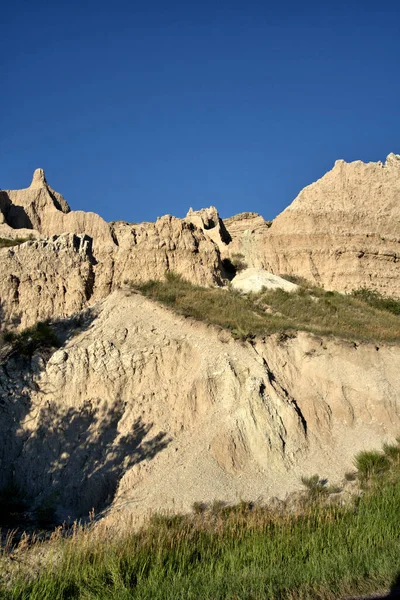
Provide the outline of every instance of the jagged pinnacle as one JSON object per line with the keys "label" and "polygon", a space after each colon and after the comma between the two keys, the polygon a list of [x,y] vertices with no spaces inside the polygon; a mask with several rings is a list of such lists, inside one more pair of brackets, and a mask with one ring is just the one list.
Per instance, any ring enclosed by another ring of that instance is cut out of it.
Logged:
{"label": "jagged pinnacle", "polygon": [[47,185],[47,183],[45,175],[44,170],[39,168],[35,170],[33,175],[32,182],[30,186],[32,188],[38,188]]}

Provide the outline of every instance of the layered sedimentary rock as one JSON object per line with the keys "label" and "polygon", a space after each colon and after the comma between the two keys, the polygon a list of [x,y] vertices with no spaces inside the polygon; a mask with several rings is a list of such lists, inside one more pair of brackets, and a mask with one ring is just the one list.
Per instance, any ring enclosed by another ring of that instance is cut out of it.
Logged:
{"label": "layered sedimentary rock", "polygon": [[0,248],[0,269],[1,277],[0,292],[1,328],[16,326],[23,328],[42,320],[62,318],[79,311],[87,305],[93,293],[94,277],[89,238],[72,234],[66,234],[39,241],[34,240],[9,248]]}
{"label": "layered sedimentary rock", "polygon": [[61,194],[54,191],[48,184],[42,169],[37,169],[34,173],[31,185],[27,189],[0,191],[0,207],[4,215],[7,224],[17,230],[22,228],[36,230],[43,236],[48,237],[65,233],[85,234],[93,238],[93,251],[113,243],[108,224],[98,215],[94,213],[81,211],[71,211],[68,204]]}
{"label": "layered sedimentary rock", "polygon": [[385,163],[370,163],[337,161],[333,169],[316,182],[303,189],[293,203],[274,220],[268,231],[262,219],[252,215],[245,218],[240,216],[224,221],[238,251],[243,253],[249,266],[263,268],[276,274],[287,274],[300,276],[327,288],[346,292],[363,287],[377,290],[386,295],[400,296],[400,159],[398,155],[390,154]]}
{"label": "layered sedimentary rock", "polygon": [[355,452],[394,440],[400,424],[400,351],[398,347],[353,344],[320,338],[304,333],[284,338],[278,335],[243,344],[218,329],[180,317],[140,296],[119,290],[85,313],[74,333],[50,358],[38,353],[29,360],[11,354],[0,368],[0,391],[1,461],[0,486],[11,479],[38,506],[52,504],[61,519],[87,514],[94,507],[96,512],[112,505],[114,513],[124,510],[139,517],[154,509],[190,510],[194,501],[235,501],[280,496],[301,486],[300,477],[316,472],[336,482],[351,468]]}
{"label": "layered sedimentary rock", "polygon": [[[159,219],[154,223],[131,224],[123,222],[108,224],[98,215],[81,211],[71,211],[65,199],[48,185],[43,170],[36,169],[30,188],[13,191],[0,191],[0,238],[31,238],[43,240],[39,244],[26,246],[21,250],[0,250],[3,259],[0,267],[0,271],[4,276],[0,291],[0,301],[3,308],[4,322],[32,325],[35,319],[52,315],[50,297],[59,297],[59,291],[66,287],[65,300],[54,300],[54,317],[83,308],[81,297],[91,302],[103,298],[127,281],[140,282],[150,279],[162,279],[167,271],[175,271],[194,283],[208,285],[221,284],[221,262],[218,247],[202,230],[191,223],[168,215]],[[74,242],[69,243],[72,253],[62,266],[57,253],[53,262],[49,257],[54,245],[45,241],[65,233],[90,237],[90,294],[79,294],[78,289],[86,290],[88,286],[86,267],[80,270],[75,268]],[[24,293],[18,295],[18,306],[10,300],[13,294],[11,281],[24,281]],[[35,284],[30,296],[35,299],[35,306],[28,306],[28,287]],[[34,265],[40,265],[40,277],[29,275]],[[48,286],[33,282],[46,276],[48,280]],[[64,282],[65,277],[69,281],[74,278],[74,292]],[[21,262],[16,258],[23,255]],[[43,249],[43,261],[40,255]]]}
{"label": "layered sedimentary rock", "polygon": [[231,242],[225,250],[224,257],[231,259],[237,255],[241,255],[249,268],[264,269],[264,264],[263,245],[269,229],[271,225],[271,221],[265,221],[263,217],[257,213],[251,212],[244,212],[224,220],[224,224],[231,238]]}
{"label": "layered sedimentary rock", "polygon": [[118,247],[114,260],[114,281],[117,286],[125,279],[130,279],[137,282],[152,279],[162,279],[166,271],[173,271],[182,275],[188,280],[201,285],[209,285],[221,283],[220,266],[220,258],[217,246],[198,228],[187,222],[166,214],[154,223],[144,223],[132,225],[120,222],[112,225],[112,233]]}

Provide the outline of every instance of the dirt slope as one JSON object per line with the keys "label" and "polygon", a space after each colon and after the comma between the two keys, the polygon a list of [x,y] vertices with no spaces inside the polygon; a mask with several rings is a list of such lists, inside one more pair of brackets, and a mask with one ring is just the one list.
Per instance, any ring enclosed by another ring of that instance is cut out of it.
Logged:
{"label": "dirt slope", "polygon": [[338,480],[352,467],[353,456],[359,449],[377,447],[398,434],[400,422],[399,347],[360,345],[320,339],[304,333],[290,339],[274,335],[251,344],[234,341],[226,332],[180,317],[132,292],[115,292],[84,316],[61,348],[47,361],[37,355],[27,362],[12,356],[2,362],[0,377],[2,443],[0,453],[3,485],[14,472],[15,483],[33,497],[35,503],[53,504],[61,518],[86,514],[94,506],[97,512],[113,504],[113,516],[121,510],[139,517],[154,509],[189,510],[193,502],[217,499],[228,501],[285,495],[300,486],[300,475],[317,473]]}

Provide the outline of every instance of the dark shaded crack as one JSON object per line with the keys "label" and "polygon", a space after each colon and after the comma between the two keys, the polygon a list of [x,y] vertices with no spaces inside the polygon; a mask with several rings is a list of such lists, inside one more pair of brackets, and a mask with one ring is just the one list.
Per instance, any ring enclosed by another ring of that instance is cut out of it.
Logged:
{"label": "dark shaded crack", "polygon": [[86,301],[89,301],[92,296],[94,291],[95,279],[95,274],[94,269],[92,264],[90,264],[89,268],[89,272],[87,278],[85,282],[85,295]]}
{"label": "dark shaded crack", "polygon": [[[307,436],[308,430],[307,422],[298,404],[294,398],[289,394],[288,390],[281,385],[277,380],[275,375],[270,369],[264,357],[260,356],[260,355],[253,344],[254,351],[262,358],[264,364],[268,379],[269,383],[278,394],[283,394],[288,403],[292,406],[296,413],[304,431],[305,436]],[[260,387],[260,392],[261,390],[263,383]],[[265,391],[265,385],[264,388]]]}

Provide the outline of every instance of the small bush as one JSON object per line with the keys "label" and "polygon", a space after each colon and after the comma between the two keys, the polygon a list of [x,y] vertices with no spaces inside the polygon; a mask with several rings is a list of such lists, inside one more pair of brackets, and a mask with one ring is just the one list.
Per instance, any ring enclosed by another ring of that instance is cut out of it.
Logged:
{"label": "small bush", "polygon": [[309,498],[314,500],[320,497],[329,493],[327,486],[327,479],[320,479],[319,475],[315,474],[315,475],[308,477],[302,476],[301,480],[304,486],[307,488],[308,492]]}
{"label": "small bush", "polygon": [[245,257],[243,254],[239,253],[235,253],[233,254],[232,255],[231,262],[234,267],[236,271],[236,273],[238,273],[248,268],[248,264],[244,261]]}
{"label": "small bush", "polygon": [[384,444],[383,449],[384,454],[391,460],[394,461],[399,461],[400,459],[400,445],[396,445]]}
{"label": "small bush", "polygon": [[193,509],[194,514],[198,515],[203,514],[206,512],[207,508],[207,504],[203,502],[194,502],[192,506],[192,511]]}
{"label": "small bush", "polygon": [[353,471],[351,472],[346,472],[345,475],[345,480],[349,482],[354,481],[355,481],[357,477],[357,473]]}
{"label": "small bush", "polygon": [[378,451],[364,451],[357,454],[354,460],[354,463],[357,469],[360,478],[365,480],[370,478],[375,475],[378,475],[388,470],[390,466],[390,462],[387,456]]}

